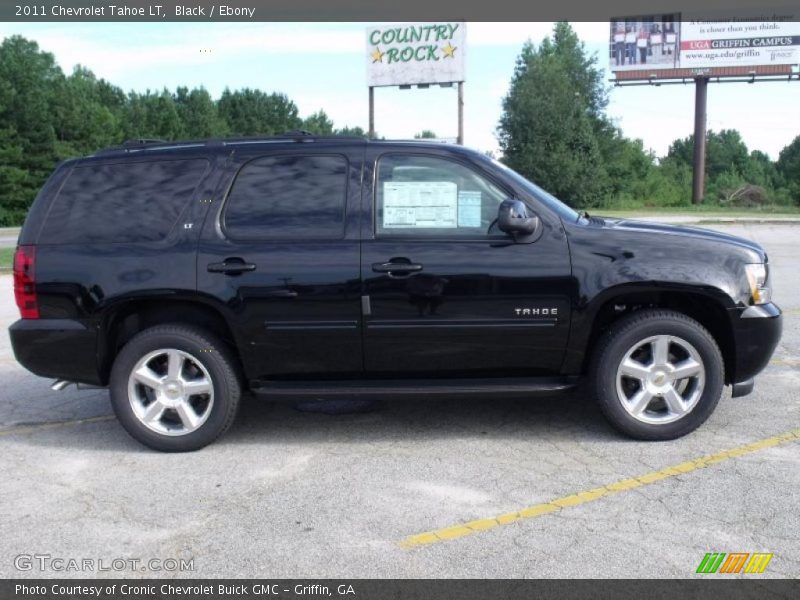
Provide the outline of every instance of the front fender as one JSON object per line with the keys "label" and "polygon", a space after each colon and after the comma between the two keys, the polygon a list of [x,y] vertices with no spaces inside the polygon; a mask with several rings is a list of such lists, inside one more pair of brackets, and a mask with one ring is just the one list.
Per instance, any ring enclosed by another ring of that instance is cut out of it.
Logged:
{"label": "front fender", "polygon": [[699,298],[712,304],[723,313],[730,309],[746,306],[749,301],[749,292],[743,266],[759,259],[746,247],[696,235],[663,234],[634,230],[618,230],[613,227],[596,227],[574,225],[566,227],[571,251],[574,292],[570,336],[562,372],[577,373],[582,369],[595,322],[601,310],[616,298],[627,297],[655,298],[665,294],[677,294]]}

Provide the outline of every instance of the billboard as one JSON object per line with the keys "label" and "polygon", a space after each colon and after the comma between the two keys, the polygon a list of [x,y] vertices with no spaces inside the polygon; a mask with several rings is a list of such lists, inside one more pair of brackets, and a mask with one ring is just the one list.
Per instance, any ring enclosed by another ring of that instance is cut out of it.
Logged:
{"label": "billboard", "polygon": [[665,14],[615,19],[610,22],[610,67],[612,71],[640,70],[657,68],[662,69],[678,68],[679,63],[681,32],[681,24],[678,13]]}
{"label": "billboard", "polygon": [[725,67],[800,65],[800,22],[790,16],[780,21],[764,21],[757,17],[750,19],[740,17],[716,20],[681,20],[681,13],[673,13],[613,19],[610,23],[610,70],[614,72],[672,69],[707,69]]}
{"label": "billboard", "polygon": [[464,81],[466,27],[464,22],[433,22],[427,23],[394,24],[369,27],[366,31],[366,49],[367,81],[369,87],[421,84],[448,83]]}
{"label": "billboard", "polygon": [[768,22],[760,21],[743,23],[735,22],[688,22],[683,24],[683,33],[680,46],[681,68],[800,64],[800,22]]}

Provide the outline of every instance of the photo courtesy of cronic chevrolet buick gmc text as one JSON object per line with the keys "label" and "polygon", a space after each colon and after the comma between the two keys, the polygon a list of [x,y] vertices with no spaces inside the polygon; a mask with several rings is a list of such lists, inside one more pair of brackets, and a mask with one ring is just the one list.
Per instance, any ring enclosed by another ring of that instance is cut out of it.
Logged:
{"label": "photo courtesy of cronic chevrolet buick gmc text", "polygon": [[163,451],[190,451],[209,444],[231,427],[243,392],[272,397],[534,396],[570,389],[585,377],[611,425],[632,437],[647,440],[673,439],[691,432],[710,416],[727,384],[735,397],[751,392],[754,377],[767,365],[781,334],[781,311],[771,302],[768,258],[758,243],[708,230],[593,217],[578,213],[501,164],[464,147],[437,143],[377,141],[343,137],[321,138],[297,131],[276,138],[215,140],[179,143],[139,140],[60,164],[38,195],[22,229],[14,261],[15,296],[22,317],[9,328],[16,359],[35,374],[56,379],[55,390],[71,382],[108,387],[115,414],[128,432],[145,445]]}

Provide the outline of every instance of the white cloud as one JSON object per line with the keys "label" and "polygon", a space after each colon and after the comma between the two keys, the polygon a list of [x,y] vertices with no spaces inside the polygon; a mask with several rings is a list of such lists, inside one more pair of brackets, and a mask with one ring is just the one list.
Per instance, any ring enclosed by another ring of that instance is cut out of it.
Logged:
{"label": "white cloud", "polygon": [[[358,31],[292,23],[282,24],[257,23],[253,24],[189,24],[185,26],[174,26],[165,32],[158,24],[130,24],[130,35],[111,41],[89,28],[85,28],[85,34],[81,34],[80,25],[25,29],[23,35],[38,42],[42,49],[53,53],[61,67],[68,72],[77,64],[89,66],[97,75],[111,79],[120,74],[135,71],[144,72],[166,66],[196,67],[256,53],[263,55],[337,53],[360,53],[364,47],[363,32]],[[7,27],[0,30],[0,38],[16,33]],[[160,29],[166,34],[158,35]]]}
{"label": "white cloud", "polygon": [[[363,51],[365,25],[350,24],[276,23],[198,24],[172,25],[167,31],[159,24],[129,24],[130,34],[110,41],[107,36],[97,35],[100,30],[84,24],[62,25],[38,28],[26,27],[23,34],[36,40],[42,48],[55,54],[60,65],[68,71],[76,64],[87,64],[100,75],[106,77],[132,69],[142,71],[168,64],[202,65],[211,60],[225,60],[255,52],[262,55],[340,53],[357,54]],[[551,22],[529,23],[467,23],[469,45],[472,49],[487,46],[521,46],[528,38],[537,42],[553,31]],[[606,23],[575,23],[574,27],[581,38],[588,43],[604,40],[607,29]],[[8,25],[0,31],[0,38],[14,33]],[[200,49],[211,50],[202,54]]]}
{"label": "white cloud", "polygon": [[[535,44],[552,33],[554,22],[538,22],[482,23],[467,23],[467,33],[470,46],[520,46],[530,38]],[[608,22],[576,22],[571,24],[581,40],[588,44],[603,42],[608,38]]]}

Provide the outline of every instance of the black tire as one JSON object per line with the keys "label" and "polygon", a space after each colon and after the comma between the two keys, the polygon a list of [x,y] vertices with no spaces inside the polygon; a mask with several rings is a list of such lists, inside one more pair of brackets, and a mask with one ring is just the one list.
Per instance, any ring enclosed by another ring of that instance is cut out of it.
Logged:
{"label": "black tire", "polygon": [[[722,394],[724,383],[724,362],[718,346],[711,334],[698,322],[683,314],[672,310],[648,309],[638,311],[620,319],[604,334],[595,351],[590,369],[591,379],[601,410],[614,428],[636,439],[645,440],[670,440],[686,435],[704,423],[714,410]],[[675,336],[691,344],[701,357],[704,369],[705,382],[699,398],[693,408],[686,414],[672,422],[655,424],[644,422],[636,418],[625,409],[617,391],[617,371],[628,350],[638,342],[653,336],[662,335]]]}
{"label": "black tire", "polygon": [[[156,450],[167,452],[183,452],[197,450],[213,442],[228,430],[236,417],[241,395],[241,385],[236,362],[227,347],[214,336],[200,328],[181,324],[156,326],[142,331],[125,344],[117,356],[112,368],[109,387],[112,405],[117,418],[129,434],[144,445]],[[149,353],[167,348],[187,353],[208,372],[213,388],[213,399],[205,421],[195,430],[179,435],[169,435],[155,431],[144,424],[135,413],[128,392],[129,377],[137,362]]]}

